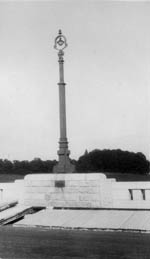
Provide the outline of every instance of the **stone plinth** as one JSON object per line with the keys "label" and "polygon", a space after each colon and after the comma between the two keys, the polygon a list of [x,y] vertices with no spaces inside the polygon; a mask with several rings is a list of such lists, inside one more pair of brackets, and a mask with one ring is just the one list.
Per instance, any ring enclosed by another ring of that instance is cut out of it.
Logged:
{"label": "stone plinth", "polygon": [[82,174],[49,174],[33,175],[29,175],[25,177],[25,205],[38,206],[42,206],[60,208],[94,208],[111,207],[112,203],[111,182],[106,178],[104,174],[98,173],[85,174],[81,173]]}

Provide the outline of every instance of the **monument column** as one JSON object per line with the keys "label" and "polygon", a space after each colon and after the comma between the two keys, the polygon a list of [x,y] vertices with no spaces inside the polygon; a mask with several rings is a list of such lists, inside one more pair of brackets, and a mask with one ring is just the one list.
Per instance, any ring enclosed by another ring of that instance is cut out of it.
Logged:
{"label": "monument column", "polygon": [[58,82],[59,90],[59,109],[60,129],[60,137],[59,142],[58,159],[58,164],[53,168],[53,172],[56,173],[71,173],[76,170],[75,169],[74,165],[72,165],[69,158],[70,152],[68,149],[67,133],[66,126],[66,109],[65,90],[65,85],[66,85],[64,81],[64,52],[63,50],[67,47],[67,43],[66,38],[59,29],[59,33],[55,40],[55,43],[54,48],[59,51],[58,52],[59,72],[59,84]]}

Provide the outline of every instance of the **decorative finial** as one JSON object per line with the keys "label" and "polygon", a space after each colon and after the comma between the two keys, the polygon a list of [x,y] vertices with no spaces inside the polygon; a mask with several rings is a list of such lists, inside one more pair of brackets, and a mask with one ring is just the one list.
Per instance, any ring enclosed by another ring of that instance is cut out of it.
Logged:
{"label": "decorative finial", "polygon": [[67,47],[68,46],[67,43],[66,37],[63,35],[62,34],[61,30],[59,30],[58,35],[55,39],[55,43],[54,48],[57,50],[61,51]]}

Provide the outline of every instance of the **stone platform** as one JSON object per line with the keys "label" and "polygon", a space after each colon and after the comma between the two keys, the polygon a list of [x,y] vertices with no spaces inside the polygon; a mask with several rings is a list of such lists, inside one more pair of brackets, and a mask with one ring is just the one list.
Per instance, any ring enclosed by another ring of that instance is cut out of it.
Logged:
{"label": "stone platform", "polygon": [[15,224],[17,226],[40,226],[52,228],[71,228],[111,230],[117,230],[150,231],[150,182],[116,182],[115,179],[108,179],[103,173],[92,173],[88,174],[78,173],[72,174],[45,174],[27,175],[23,181],[23,195],[24,199],[21,200],[23,206],[42,207],[46,209],[31,215],[26,215],[24,219]]}
{"label": "stone platform", "polygon": [[57,210],[47,209],[34,214],[26,215],[24,219],[16,223],[15,226],[26,227],[35,227],[35,226],[51,228],[77,229],[111,230],[130,231],[137,231],[150,232],[150,210],[106,210],[93,210],[95,209],[87,210],[71,210],[67,209],[63,210],[55,209]]}

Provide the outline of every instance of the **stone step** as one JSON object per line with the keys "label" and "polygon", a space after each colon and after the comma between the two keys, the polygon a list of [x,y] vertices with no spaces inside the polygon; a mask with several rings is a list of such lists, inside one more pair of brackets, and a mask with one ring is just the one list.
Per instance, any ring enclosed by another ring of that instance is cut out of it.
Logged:
{"label": "stone step", "polygon": [[18,203],[18,201],[16,200],[12,201],[2,202],[0,204],[0,212],[9,208],[16,206]]}
{"label": "stone step", "polygon": [[20,219],[26,215],[27,214],[32,212],[32,207],[22,206],[18,206],[20,205],[16,206],[15,206],[7,209],[0,212],[0,225],[5,225],[9,223],[18,219]]}

